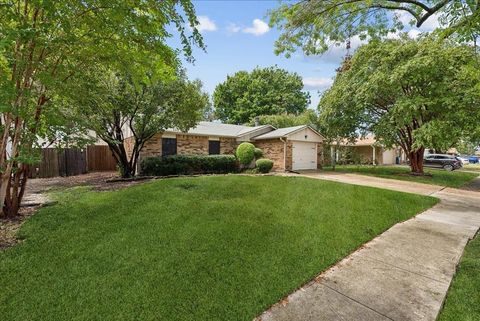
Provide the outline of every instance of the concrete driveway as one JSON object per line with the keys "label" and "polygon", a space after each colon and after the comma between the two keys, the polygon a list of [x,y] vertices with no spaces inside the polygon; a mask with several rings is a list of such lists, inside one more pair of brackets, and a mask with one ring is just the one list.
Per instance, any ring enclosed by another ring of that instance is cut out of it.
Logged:
{"label": "concrete driveway", "polygon": [[262,314],[258,319],[263,321],[324,320],[363,320],[367,321],[382,320],[435,320],[441,308],[458,263],[468,240],[474,237],[480,226],[480,193],[417,183],[350,174],[338,173],[311,172],[300,174],[306,177],[381,188],[438,197],[441,201],[437,205],[409,220],[395,225],[331,268]]}

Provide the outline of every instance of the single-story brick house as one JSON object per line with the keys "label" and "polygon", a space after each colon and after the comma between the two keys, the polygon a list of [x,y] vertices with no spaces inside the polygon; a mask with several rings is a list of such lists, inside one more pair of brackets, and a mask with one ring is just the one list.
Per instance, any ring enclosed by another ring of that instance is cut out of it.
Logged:
{"label": "single-story brick house", "polygon": [[[197,126],[185,132],[172,129],[157,134],[146,142],[139,158],[154,156],[201,154],[199,155],[218,154],[234,154],[237,146],[243,142],[251,142],[257,147],[263,149],[264,157],[274,160],[274,170],[280,171],[287,170],[316,169],[321,167],[323,139],[322,135],[312,128],[306,125],[277,129],[270,125],[254,126],[248,126],[225,124],[214,122],[199,122]],[[125,140],[127,151],[132,138],[128,136]]]}
{"label": "single-story brick house", "polygon": [[406,158],[401,148],[395,148],[387,149],[380,145],[372,134],[369,134],[364,137],[358,138],[353,142],[344,141],[340,143],[341,147],[337,153],[337,161],[350,150],[351,155],[349,155],[353,162],[359,162],[363,164],[386,165],[400,164],[406,161]]}

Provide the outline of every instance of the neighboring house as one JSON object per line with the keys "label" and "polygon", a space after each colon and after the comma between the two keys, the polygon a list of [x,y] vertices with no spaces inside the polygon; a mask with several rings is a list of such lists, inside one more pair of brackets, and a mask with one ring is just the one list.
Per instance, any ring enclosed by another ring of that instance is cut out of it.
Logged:
{"label": "neighboring house", "polygon": [[344,141],[340,143],[341,148],[339,153],[337,153],[337,160],[342,157],[342,151],[345,155],[347,150],[353,156],[351,161],[365,164],[386,165],[390,165],[404,163],[406,160],[406,156],[401,148],[396,148],[386,149],[380,145],[372,134],[370,134],[362,138],[358,138],[353,142]]}
{"label": "neighboring house", "polygon": [[[200,122],[197,126],[185,132],[169,129],[162,133],[158,133],[146,142],[140,154],[140,158],[153,156],[182,155],[234,154],[238,145],[243,142],[251,142],[257,147],[263,149],[264,157],[274,160],[274,170],[289,170],[316,169],[320,167],[322,150],[321,145],[323,141],[323,136],[308,125],[277,129],[270,125],[254,126],[255,127],[225,124],[214,122]],[[131,153],[133,137],[126,137],[125,142],[127,151]]]}

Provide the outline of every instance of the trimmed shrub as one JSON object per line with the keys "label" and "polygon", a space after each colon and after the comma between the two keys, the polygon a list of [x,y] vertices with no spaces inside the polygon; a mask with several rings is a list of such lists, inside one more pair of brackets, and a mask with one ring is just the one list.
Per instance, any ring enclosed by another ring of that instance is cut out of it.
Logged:
{"label": "trimmed shrub", "polygon": [[247,142],[243,142],[245,143],[242,143],[238,146],[236,151],[236,155],[241,165],[248,165],[254,160],[255,154],[255,146],[252,144]]}
{"label": "trimmed shrub", "polygon": [[256,162],[256,166],[259,172],[263,173],[267,173],[270,172],[273,167],[274,162],[272,160],[268,159],[258,159]]}
{"label": "trimmed shrub", "polygon": [[147,176],[157,176],[180,175],[216,173],[228,173],[237,172],[237,162],[234,155],[171,155],[173,156],[157,157],[148,157],[141,161],[141,170],[140,175]]}
{"label": "trimmed shrub", "polygon": [[259,159],[263,156],[263,152],[262,149],[258,148],[255,148],[254,151],[254,155],[255,159]]}

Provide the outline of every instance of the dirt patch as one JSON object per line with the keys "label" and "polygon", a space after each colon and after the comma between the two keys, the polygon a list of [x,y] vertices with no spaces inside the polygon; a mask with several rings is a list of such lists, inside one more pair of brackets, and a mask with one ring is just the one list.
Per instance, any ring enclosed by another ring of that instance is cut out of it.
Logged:
{"label": "dirt patch", "polygon": [[108,182],[115,178],[119,178],[117,172],[93,172],[88,174],[66,177],[60,177],[36,179],[29,179],[26,192],[36,194],[46,192],[46,191],[57,190],[79,186],[90,186],[95,190],[101,191],[116,190],[145,182],[145,180],[119,181]]}
{"label": "dirt patch", "polygon": [[0,251],[1,251],[18,243],[21,241],[16,236],[17,233],[21,226],[25,221],[29,217],[37,211],[38,207],[22,207],[19,212],[19,214],[14,218],[0,219]]}
{"label": "dirt patch", "polygon": [[[24,201],[18,215],[13,218],[0,219],[0,251],[14,245],[20,241],[15,237],[22,224],[42,206],[52,203],[43,195],[49,191],[57,191],[78,186],[90,186],[97,191],[107,191],[116,190],[147,182],[147,180],[118,181],[110,182],[108,181],[118,177],[117,172],[95,172],[76,176],[33,179],[28,180]],[[34,204],[34,206],[26,206],[26,205]]]}
{"label": "dirt patch", "polygon": [[471,191],[480,192],[480,176],[476,178],[475,178],[471,181],[464,185],[465,186],[460,187],[460,189],[467,190]]}

